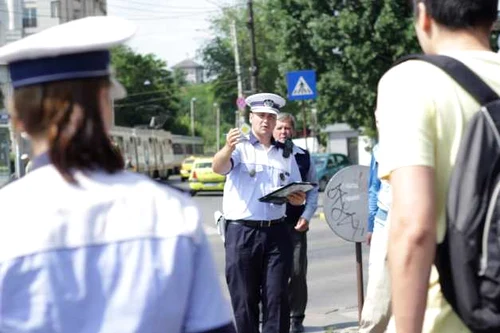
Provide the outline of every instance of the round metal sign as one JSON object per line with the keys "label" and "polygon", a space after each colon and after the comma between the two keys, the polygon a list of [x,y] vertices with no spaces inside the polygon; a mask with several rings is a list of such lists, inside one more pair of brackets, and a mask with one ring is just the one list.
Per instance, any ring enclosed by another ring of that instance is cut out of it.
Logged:
{"label": "round metal sign", "polygon": [[365,241],[367,229],[368,209],[368,188],[369,166],[354,165],[342,169],[331,178],[324,192],[325,195],[323,204],[325,217],[327,222],[334,233],[346,241],[355,242],[361,242]]}

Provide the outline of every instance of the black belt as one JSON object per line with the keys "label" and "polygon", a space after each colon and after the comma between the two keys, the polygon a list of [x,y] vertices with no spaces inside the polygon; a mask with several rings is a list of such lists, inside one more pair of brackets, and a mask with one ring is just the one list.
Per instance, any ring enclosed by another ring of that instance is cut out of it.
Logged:
{"label": "black belt", "polygon": [[281,218],[273,220],[228,220],[227,222],[230,224],[238,224],[250,227],[259,228],[270,227],[279,224],[283,223],[285,219],[284,217]]}

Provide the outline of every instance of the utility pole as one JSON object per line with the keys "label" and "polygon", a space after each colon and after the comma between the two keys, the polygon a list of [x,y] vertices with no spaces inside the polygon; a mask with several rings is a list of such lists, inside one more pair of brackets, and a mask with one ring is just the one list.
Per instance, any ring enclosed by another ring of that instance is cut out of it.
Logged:
{"label": "utility pole", "polygon": [[[237,77],[238,98],[243,98],[243,87],[241,73],[240,61],[238,43],[236,26],[236,22],[237,21],[233,20],[231,26],[231,31],[233,42],[234,49],[235,65],[235,69]],[[245,122],[245,107],[239,112],[239,116],[236,117],[236,127],[238,127]]]}
{"label": "utility pole", "polygon": [[214,106],[216,110],[216,151],[218,152],[220,149],[220,108],[217,103],[214,103]]}
{"label": "utility pole", "polygon": [[236,22],[237,21],[233,20],[231,26],[231,30],[233,42],[234,49],[235,65],[235,69],[237,77],[238,98],[243,96],[243,88],[241,75],[241,71],[239,53],[239,52],[236,27]]}
{"label": "utility pole", "polygon": [[[194,110],[195,106],[196,98],[193,97],[191,100],[191,105],[190,103],[191,108],[190,109],[191,131],[191,135],[194,140],[195,134],[194,115]],[[193,139],[192,146],[192,154],[194,154],[194,141]]]}
{"label": "utility pole", "polygon": [[317,135],[317,109],[318,108],[314,107],[311,109],[312,127],[312,131],[311,135],[312,137],[316,137]]}
{"label": "utility pole", "polygon": [[247,24],[248,26],[251,44],[251,66],[250,70],[251,78],[251,90],[254,95],[258,90],[258,76],[259,72],[257,59],[256,52],[255,37],[254,30],[253,7],[253,0],[247,0],[248,10],[248,20]]}
{"label": "utility pole", "polygon": [[303,122],[303,135],[305,142],[305,146],[306,150],[308,149],[307,140],[307,127],[306,123],[307,123],[306,113],[305,106],[305,102],[303,101],[301,101],[301,107]]}

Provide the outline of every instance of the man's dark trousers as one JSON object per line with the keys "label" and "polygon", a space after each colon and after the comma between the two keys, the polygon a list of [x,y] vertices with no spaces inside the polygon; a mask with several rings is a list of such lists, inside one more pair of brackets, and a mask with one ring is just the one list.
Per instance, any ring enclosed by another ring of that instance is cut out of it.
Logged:
{"label": "man's dark trousers", "polygon": [[[294,214],[290,212],[290,206],[287,210],[287,216],[286,220],[292,240],[293,248],[293,261],[290,280],[289,283],[289,293],[290,315],[292,321],[301,323],[304,319],[308,296],[307,283],[306,279],[307,271],[307,232],[299,232],[294,229],[300,215],[296,213]],[[297,207],[298,211],[302,212],[303,207]]]}
{"label": "man's dark trousers", "polygon": [[292,262],[292,245],[287,224],[283,222],[269,227],[251,227],[233,223],[228,224],[225,237],[226,269],[226,279],[228,284],[238,333],[259,333],[259,302],[262,302],[263,321],[262,326],[262,333],[289,333],[290,327],[290,309],[288,303],[288,284]]}
{"label": "man's dark trousers", "polygon": [[[291,318],[292,322],[303,324],[302,323],[304,319],[308,296],[306,277],[307,269],[307,231],[299,232],[294,229],[298,221],[304,212],[305,206],[293,206],[287,203],[286,216],[285,220],[289,228],[293,245],[293,261],[290,281],[289,284],[289,299]],[[310,156],[307,150],[302,154],[295,154],[295,158],[301,174],[302,181],[308,181],[307,176],[310,167],[314,167],[310,162]]]}

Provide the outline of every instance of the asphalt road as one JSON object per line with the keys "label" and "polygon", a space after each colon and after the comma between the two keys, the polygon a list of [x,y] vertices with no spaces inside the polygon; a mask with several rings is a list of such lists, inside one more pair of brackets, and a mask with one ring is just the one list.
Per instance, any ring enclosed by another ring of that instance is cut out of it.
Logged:
{"label": "asphalt road", "polygon": [[[320,203],[315,218],[311,221],[310,230],[308,234],[308,274],[309,298],[305,322],[306,332],[335,332],[339,329],[353,327],[358,324],[358,307],[357,284],[355,253],[355,244],[344,241],[334,234],[320,215],[323,210],[322,203],[323,195],[320,193]],[[213,213],[217,210],[222,210],[222,192],[216,193],[199,193],[194,198],[202,212],[204,228],[209,238],[218,269],[221,283],[228,295],[224,274],[224,251],[223,244],[215,228]],[[363,244],[363,258],[364,284],[366,289],[368,248]],[[189,184],[180,182],[179,178],[173,177],[167,182],[171,185],[187,190]],[[349,333],[356,330],[348,329]]]}

